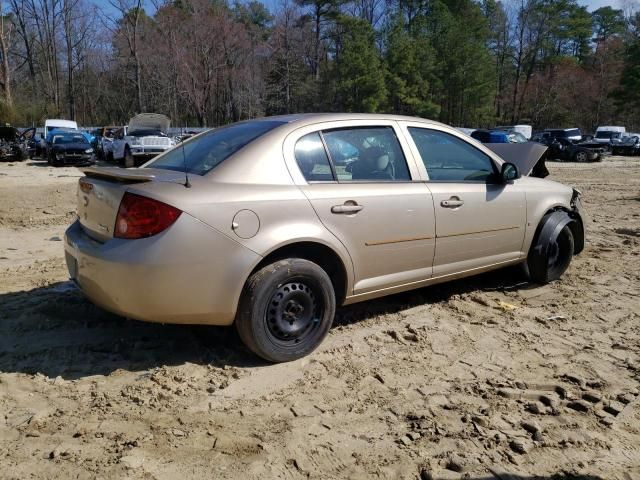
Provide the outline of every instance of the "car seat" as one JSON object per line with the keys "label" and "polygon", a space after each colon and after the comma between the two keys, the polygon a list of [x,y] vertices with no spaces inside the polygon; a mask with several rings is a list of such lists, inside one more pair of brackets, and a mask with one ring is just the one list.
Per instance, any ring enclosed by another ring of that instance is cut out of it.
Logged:
{"label": "car seat", "polygon": [[394,168],[389,156],[381,147],[369,147],[361,153],[359,160],[354,163],[352,171],[352,180],[394,180]]}

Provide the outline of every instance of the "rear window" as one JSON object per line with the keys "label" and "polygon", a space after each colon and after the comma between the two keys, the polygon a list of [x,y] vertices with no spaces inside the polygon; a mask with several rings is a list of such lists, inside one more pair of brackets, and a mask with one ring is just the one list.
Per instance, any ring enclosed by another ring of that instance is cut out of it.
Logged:
{"label": "rear window", "polygon": [[581,131],[578,129],[570,129],[566,131],[566,136],[570,137],[581,136],[582,136]]}
{"label": "rear window", "polygon": [[285,123],[281,121],[268,121],[253,121],[233,124],[225,127],[214,129],[186,141],[149,163],[145,168],[155,168],[186,172],[198,175],[204,175],[226,159],[260,136]]}

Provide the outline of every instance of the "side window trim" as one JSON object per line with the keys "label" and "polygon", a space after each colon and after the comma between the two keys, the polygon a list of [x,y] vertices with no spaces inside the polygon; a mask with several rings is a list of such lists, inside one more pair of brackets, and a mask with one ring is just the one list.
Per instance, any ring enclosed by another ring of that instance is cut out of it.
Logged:
{"label": "side window trim", "polygon": [[340,183],[340,181],[336,171],[333,159],[330,151],[328,147],[325,139],[323,130],[318,130],[318,133],[324,148],[329,164],[333,178],[332,183],[335,182]]}
{"label": "side window trim", "polygon": [[[293,154],[295,163],[305,182],[310,185],[318,183],[323,184],[337,183],[336,180],[336,175],[331,162],[328,150],[324,141],[321,130],[316,130],[307,133],[297,138],[293,146]],[[307,137],[316,135],[322,146],[322,150],[324,153],[324,157],[331,173],[332,179],[326,179],[318,180],[308,179],[300,164],[300,160],[296,154],[296,149],[299,142]]]}

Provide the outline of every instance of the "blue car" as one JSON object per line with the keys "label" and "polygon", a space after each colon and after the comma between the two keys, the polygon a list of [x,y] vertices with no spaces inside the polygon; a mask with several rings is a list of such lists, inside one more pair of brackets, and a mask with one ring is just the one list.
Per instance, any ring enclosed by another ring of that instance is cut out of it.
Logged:
{"label": "blue car", "polygon": [[476,139],[483,143],[526,143],[527,141],[526,137],[517,131],[510,132],[499,130],[475,130],[470,134],[472,138]]}

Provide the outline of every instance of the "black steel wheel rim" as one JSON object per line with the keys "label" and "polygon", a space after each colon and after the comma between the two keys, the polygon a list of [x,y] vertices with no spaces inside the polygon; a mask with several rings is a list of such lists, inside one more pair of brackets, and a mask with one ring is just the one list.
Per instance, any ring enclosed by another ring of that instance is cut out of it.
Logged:
{"label": "black steel wheel rim", "polygon": [[570,257],[569,251],[570,245],[565,235],[564,236],[562,231],[554,240],[550,242],[548,252],[548,269],[553,272],[557,270],[561,270],[565,267],[569,257]]}
{"label": "black steel wheel rim", "polygon": [[323,301],[320,295],[315,292],[313,288],[304,281],[290,281],[279,286],[271,297],[265,313],[267,328],[273,339],[282,344],[297,344],[310,337],[317,331],[324,313]]}

